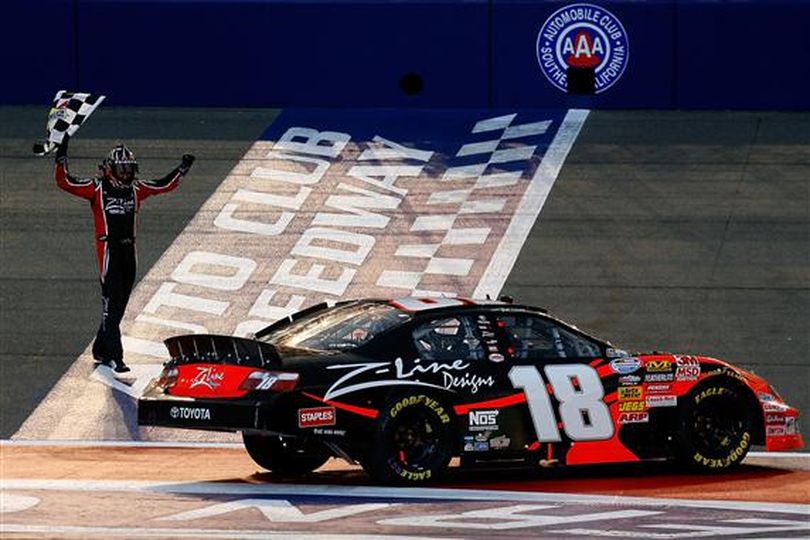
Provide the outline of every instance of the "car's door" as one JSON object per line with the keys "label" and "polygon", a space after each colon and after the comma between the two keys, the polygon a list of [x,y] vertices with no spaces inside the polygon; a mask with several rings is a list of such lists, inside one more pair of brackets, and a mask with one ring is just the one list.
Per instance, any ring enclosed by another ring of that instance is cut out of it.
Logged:
{"label": "car's door", "polygon": [[530,434],[524,441],[528,449],[538,449],[542,445],[551,457],[559,458],[572,442],[610,439],[614,433],[614,426],[609,409],[604,400],[605,391],[599,375],[593,365],[603,356],[603,345],[541,314],[520,311],[499,313],[496,319],[496,327],[503,332],[507,346],[508,380],[515,390],[524,392],[525,402],[521,407],[522,426],[515,426],[515,431]]}

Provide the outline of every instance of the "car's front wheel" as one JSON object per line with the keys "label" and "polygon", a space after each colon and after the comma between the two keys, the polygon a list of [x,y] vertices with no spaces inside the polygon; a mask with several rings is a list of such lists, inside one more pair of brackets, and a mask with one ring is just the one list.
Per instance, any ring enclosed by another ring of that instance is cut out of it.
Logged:
{"label": "car's front wheel", "polygon": [[260,466],[281,476],[296,477],[313,471],[325,463],[330,456],[325,447],[310,444],[298,439],[267,435],[260,435],[243,433],[243,441],[246,449],[251,458]]}
{"label": "car's front wheel", "polygon": [[691,469],[699,471],[719,471],[728,469],[739,465],[747,454],[753,441],[753,417],[751,413],[749,403],[738,386],[721,380],[702,385],[689,394],[681,408],[679,452],[681,461]]}
{"label": "car's front wheel", "polygon": [[388,403],[382,410],[374,432],[371,446],[362,462],[363,467],[375,480],[386,483],[405,484],[420,484],[436,480],[444,473],[453,453],[455,422],[453,411],[436,398],[424,393],[417,392],[400,395]]}

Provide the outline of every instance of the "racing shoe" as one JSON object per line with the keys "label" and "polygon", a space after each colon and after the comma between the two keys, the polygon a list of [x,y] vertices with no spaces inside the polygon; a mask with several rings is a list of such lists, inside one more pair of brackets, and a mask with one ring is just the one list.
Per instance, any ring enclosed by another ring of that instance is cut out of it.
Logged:
{"label": "racing shoe", "polygon": [[130,368],[126,365],[123,359],[113,360],[107,359],[95,358],[96,362],[101,365],[104,365],[112,369],[115,373],[120,374],[130,372]]}

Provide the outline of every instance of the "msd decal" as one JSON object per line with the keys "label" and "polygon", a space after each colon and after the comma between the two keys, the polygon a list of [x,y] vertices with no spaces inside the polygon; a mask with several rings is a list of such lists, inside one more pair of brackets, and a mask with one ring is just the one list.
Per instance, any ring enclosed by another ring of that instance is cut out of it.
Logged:
{"label": "msd decal", "polygon": [[560,8],[548,17],[538,33],[536,44],[536,54],[541,70],[550,83],[562,91],[567,92],[567,74],[569,68],[592,68],[594,72],[595,93],[599,94],[614,85],[621,77],[628,63],[629,55],[628,35],[619,19],[605,8],[591,4],[579,3]]}
{"label": "msd decal", "polygon": [[335,425],[336,417],[336,410],[332,407],[318,407],[314,408],[298,409],[298,422],[299,428],[307,428],[329,426]]}

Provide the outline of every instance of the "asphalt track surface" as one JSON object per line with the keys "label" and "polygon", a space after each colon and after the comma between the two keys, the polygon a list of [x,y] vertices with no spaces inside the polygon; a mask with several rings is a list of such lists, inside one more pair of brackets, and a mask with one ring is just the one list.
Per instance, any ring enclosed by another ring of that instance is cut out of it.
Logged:
{"label": "asphalt track surface", "polygon": [[[810,143],[810,113],[655,112],[591,112],[502,290],[526,303],[546,306],[559,316],[631,350],[662,350],[715,356],[754,370],[772,382],[788,401],[803,411],[810,411],[810,365],[805,356],[810,347]],[[0,436],[10,438],[94,336],[98,316],[98,288],[93,251],[91,215],[83,201],[69,197],[53,186],[51,160],[30,155],[30,143],[41,135],[42,109],[1,107],[0,112],[0,301]],[[146,273],[276,114],[273,110],[116,109],[110,106],[90,120],[72,146],[71,170],[88,175],[113,144],[123,139],[136,149],[145,175],[162,175],[187,151],[200,157],[191,175],[178,192],[148,201],[139,224],[139,278]]]}
{"label": "asphalt track surface", "polygon": [[[666,350],[716,356],[756,371],[775,385],[788,402],[808,413],[810,367],[804,355],[810,344],[810,181],[810,114],[629,112],[590,113],[503,288],[522,302],[547,306],[555,313],[630,350]],[[439,491],[397,492],[367,486],[364,475],[335,461],[299,487],[258,471],[239,448],[204,448],[25,446],[2,444],[2,535],[30,537],[192,536],[262,538],[271,534],[322,537],[325,531],[362,537],[388,535],[463,537],[500,535],[582,537],[806,537],[809,527],[807,457],[761,462],[753,459],[731,476],[691,477],[660,466],[589,468],[538,475],[452,475]],[[30,143],[40,135],[44,112],[38,108],[0,108],[0,325],[0,438],[10,438],[86,348],[97,326],[98,295],[90,215],[85,203],[68,197],[53,186],[51,160],[30,156]],[[136,149],[146,175],[162,175],[187,151],[199,156],[190,179],[175,194],[148,202],[139,227],[139,278],[153,266],[278,111],[109,109],[90,120],[72,146],[71,166],[75,172],[90,172],[113,144],[123,139]]]}

